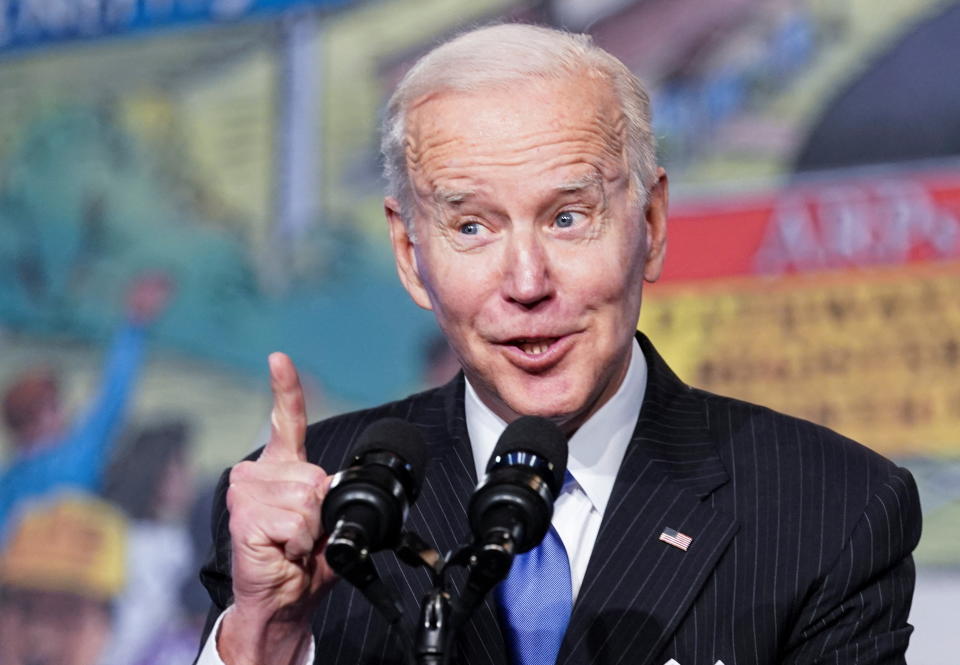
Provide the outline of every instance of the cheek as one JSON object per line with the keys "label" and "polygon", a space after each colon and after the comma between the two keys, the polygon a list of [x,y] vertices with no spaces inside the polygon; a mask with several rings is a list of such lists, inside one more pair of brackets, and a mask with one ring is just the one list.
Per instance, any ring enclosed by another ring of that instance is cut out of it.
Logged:
{"label": "cheek", "polygon": [[444,319],[448,323],[471,321],[480,313],[485,304],[496,294],[500,276],[495,267],[498,261],[490,254],[461,254],[448,251],[441,248],[425,256],[422,264],[421,278],[428,293],[438,319]]}
{"label": "cheek", "polygon": [[596,313],[605,327],[613,328],[618,335],[622,329],[632,335],[638,319],[643,283],[642,275],[643,261],[619,245],[620,251],[608,248],[566,263],[565,276],[567,291],[582,308]]}
{"label": "cheek", "polygon": [[434,275],[432,279],[426,282],[434,316],[441,330],[459,357],[463,357],[467,349],[467,344],[471,330],[475,327],[477,297],[470,287],[471,281],[453,272],[446,275]]}
{"label": "cheek", "polygon": [[569,256],[562,264],[562,279],[567,284],[569,292],[577,294],[577,299],[588,306],[592,305],[601,306],[611,304],[620,304],[632,293],[634,284],[641,279],[640,262],[633,261],[626,253],[608,249],[601,249],[600,251],[581,254],[574,258]]}

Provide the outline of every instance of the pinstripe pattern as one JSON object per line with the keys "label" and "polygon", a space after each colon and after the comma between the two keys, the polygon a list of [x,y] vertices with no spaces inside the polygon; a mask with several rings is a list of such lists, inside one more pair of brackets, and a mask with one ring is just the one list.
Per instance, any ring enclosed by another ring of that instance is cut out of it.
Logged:
{"label": "pinstripe pattern", "polygon": [[[920,535],[920,511],[915,485],[909,474],[869,450],[826,429],[749,404],[688,388],[676,378],[642,334],[639,339],[649,366],[648,387],[632,441],[620,469],[558,660],[563,665],[598,663],[661,664],[672,658],[683,665],[721,661],[728,665],[780,663],[902,663],[910,628],[906,622],[913,586],[913,563],[909,556]],[[309,458],[329,469],[340,469],[353,439],[370,422],[390,415],[404,418],[422,427],[431,452],[425,485],[407,524],[443,551],[455,547],[467,532],[466,505],[476,482],[463,413],[463,381],[374,409],[343,415],[311,426],[307,436]],[[317,663],[400,663],[401,642],[360,595],[342,583],[319,606],[314,625],[318,640]],[[506,651],[494,608],[489,600],[467,626],[461,640],[461,662],[473,665],[507,665]],[[224,501],[225,484],[220,483],[213,527],[218,547],[201,575],[214,603],[210,622],[230,602],[229,539]],[[378,571],[400,593],[410,631],[430,578],[398,563],[390,553],[377,554]],[[665,526],[694,538],[687,553],[657,540]]]}

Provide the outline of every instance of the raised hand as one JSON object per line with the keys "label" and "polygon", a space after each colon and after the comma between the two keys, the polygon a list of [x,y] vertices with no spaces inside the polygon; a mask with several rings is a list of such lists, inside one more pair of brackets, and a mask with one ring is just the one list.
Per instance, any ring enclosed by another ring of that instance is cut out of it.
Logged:
{"label": "raised hand", "polygon": [[227,665],[300,662],[310,638],[310,619],[317,602],[336,580],[323,555],[326,538],[321,525],[321,505],[329,483],[327,475],[321,467],[307,462],[304,438],[307,422],[304,397],[296,370],[290,358],[280,352],[269,357],[273,403],[270,438],[258,460],[239,463],[231,470],[227,501],[230,517],[234,606],[223,622],[218,640],[218,650]]}
{"label": "raised hand", "polygon": [[134,322],[145,325],[151,324],[161,314],[168,304],[173,288],[173,282],[166,274],[159,272],[140,274],[127,294],[127,309],[128,315]]}

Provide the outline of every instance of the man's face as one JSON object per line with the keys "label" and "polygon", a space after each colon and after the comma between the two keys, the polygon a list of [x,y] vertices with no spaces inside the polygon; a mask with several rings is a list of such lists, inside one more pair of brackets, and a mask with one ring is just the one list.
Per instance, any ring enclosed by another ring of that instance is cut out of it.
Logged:
{"label": "man's face", "polygon": [[606,80],[584,74],[553,81],[524,81],[508,88],[429,95],[409,110],[407,163],[414,196],[413,224],[415,242],[408,236],[395,200],[387,199],[386,206],[400,277],[418,305],[432,310],[482,400],[508,422],[522,414],[552,418],[573,431],[615,392],[628,366],[633,334],[639,314],[643,279],[656,280],[662,262],[665,235],[666,181],[662,172],[646,212],[638,205],[623,144],[626,124]]}
{"label": "man's face", "polygon": [[111,631],[110,616],[106,603],[63,592],[23,591],[5,590],[0,605],[0,663],[7,665],[95,665]]}

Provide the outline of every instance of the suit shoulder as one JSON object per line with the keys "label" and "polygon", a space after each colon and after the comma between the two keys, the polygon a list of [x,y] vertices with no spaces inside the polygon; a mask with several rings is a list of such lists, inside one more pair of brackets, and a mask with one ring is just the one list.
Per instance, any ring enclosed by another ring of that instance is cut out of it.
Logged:
{"label": "suit shoulder", "polygon": [[815,476],[823,485],[836,489],[845,488],[853,496],[866,495],[895,476],[910,476],[908,472],[876,451],[825,426],[763,406],[697,389],[691,390],[706,402],[710,427],[717,441],[722,443],[721,454],[729,464],[738,467],[750,465],[757,469],[791,475],[799,482],[810,482]]}
{"label": "suit shoulder", "polygon": [[[826,563],[836,559],[865,522],[869,525],[887,524],[897,532],[890,534],[891,539],[904,544],[904,551],[909,552],[919,536],[920,506],[915,483],[910,472],[865,446],[824,426],[740,400],[697,391],[706,402],[711,433],[730,480],[721,491],[727,508],[736,514],[745,533],[762,539],[771,533],[780,533],[778,542],[788,551],[799,552],[806,544],[818,549],[816,560]],[[808,570],[811,578],[823,573],[821,568]]]}

